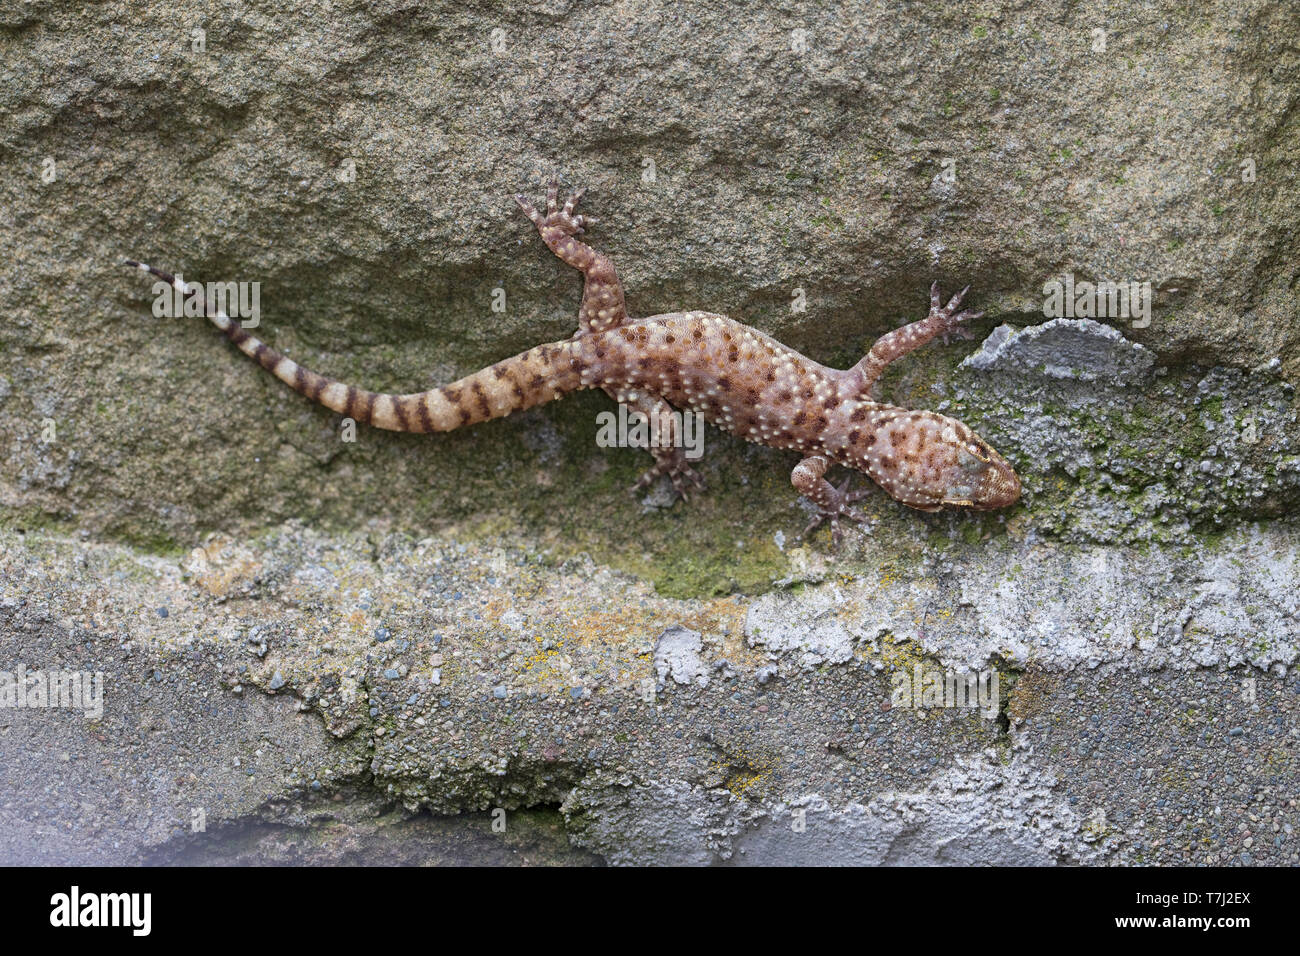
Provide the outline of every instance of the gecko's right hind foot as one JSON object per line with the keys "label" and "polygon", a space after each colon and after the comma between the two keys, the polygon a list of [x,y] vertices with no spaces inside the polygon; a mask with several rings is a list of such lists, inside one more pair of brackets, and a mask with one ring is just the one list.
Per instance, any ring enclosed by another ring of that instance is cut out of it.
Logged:
{"label": "gecko's right hind foot", "polygon": [[517,194],[514,199],[540,232],[551,231],[568,236],[582,235],[586,225],[593,223],[596,219],[573,212],[587,190],[579,189],[569,197],[561,209],[558,204],[558,186],[553,182],[548,189],[546,214],[539,212],[524,194]]}

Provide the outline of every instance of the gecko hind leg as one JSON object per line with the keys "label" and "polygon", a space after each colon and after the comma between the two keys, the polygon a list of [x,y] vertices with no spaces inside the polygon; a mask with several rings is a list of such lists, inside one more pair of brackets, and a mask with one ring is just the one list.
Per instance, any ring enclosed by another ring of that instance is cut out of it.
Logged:
{"label": "gecko hind leg", "polygon": [[577,239],[595,219],[574,212],[585,191],[581,189],[571,195],[561,208],[558,203],[558,186],[553,182],[548,189],[546,214],[540,213],[525,196],[517,195],[514,199],[537,228],[542,239],[555,255],[567,264],[580,270],[584,276],[584,290],[580,309],[578,335],[590,332],[601,332],[623,325],[628,319],[622,286],[612,262],[608,258]]}
{"label": "gecko hind leg", "polygon": [[871,490],[847,491],[851,479],[846,478],[837,489],[824,476],[830,464],[830,460],[822,456],[810,456],[802,461],[791,473],[791,483],[801,495],[817,505],[819,512],[805,528],[795,537],[795,541],[800,541],[826,521],[830,523],[833,547],[838,549],[842,540],[841,519],[850,520],[869,527],[870,521],[863,513],[846,506],[869,495]]}
{"label": "gecko hind leg", "polygon": [[648,487],[660,476],[668,476],[676,494],[684,501],[689,501],[691,489],[704,490],[704,478],[689,464],[680,440],[678,413],[663,399],[641,394],[631,395],[606,388],[607,393],[617,401],[627,404],[633,411],[645,417],[647,423],[657,419],[660,424],[658,433],[659,443],[654,445],[650,440],[637,444],[651,453],[655,460],[654,466],[647,470],[630,489],[634,493]]}

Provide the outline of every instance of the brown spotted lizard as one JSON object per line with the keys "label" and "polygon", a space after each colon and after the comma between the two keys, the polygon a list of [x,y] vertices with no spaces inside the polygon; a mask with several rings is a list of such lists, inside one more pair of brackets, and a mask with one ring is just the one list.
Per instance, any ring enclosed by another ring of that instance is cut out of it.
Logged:
{"label": "brown spotted lizard", "polygon": [[[875,401],[872,392],[882,372],[892,362],[937,337],[961,332],[961,323],[981,314],[957,311],[966,289],[942,306],[937,283],[932,286],[929,316],[882,336],[856,365],[846,371],[825,367],[755,329],[718,313],[679,312],[634,319],[627,314],[622,286],[609,259],[576,238],[593,219],[574,212],[582,190],[558,206],[556,186],[551,186],[544,215],[522,196],[515,197],[553,254],[585,275],[578,331],[567,340],[540,345],[440,388],[404,395],[369,392],[310,371],[250,335],[239,323],[205,303],[203,312],[240,350],[299,393],[347,417],[385,429],[410,432],[445,432],[545,403],[578,389],[599,388],[637,412],[671,423],[673,408],[702,413],[707,421],[746,440],[799,453],[803,458],[790,474],[794,487],[820,511],[800,537],[828,519],[834,544],[840,544],[840,518],[863,522],[865,516],[848,506],[868,493],[833,486],[824,476],[833,462],[867,474],[897,501],[924,512],[953,507],[985,510],[1010,506],[1020,497],[1020,482],[1010,465],[964,423],[933,412],[904,409]],[[633,487],[635,491],[665,474],[684,500],[688,484],[704,486],[671,433],[650,450],[656,463]],[[202,288],[142,263],[127,261],[191,296]]]}

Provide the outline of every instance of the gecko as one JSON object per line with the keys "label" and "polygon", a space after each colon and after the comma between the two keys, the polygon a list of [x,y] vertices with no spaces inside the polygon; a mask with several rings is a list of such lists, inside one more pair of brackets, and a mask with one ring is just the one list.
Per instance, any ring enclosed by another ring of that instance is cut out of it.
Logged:
{"label": "gecko", "polygon": [[[575,211],[585,191],[577,190],[560,206],[557,185],[550,185],[544,214],[521,194],[514,198],[553,255],[582,273],[584,282],[576,332],[570,339],[539,345],[446,385],[410,394],[375,393],[313,372],[251,335],[239,322],[204,301],[202,313],[243,353],[298,393],[346,417],[386,430],[429,433],[446,432],[534,407],[580,389],[601,389],[634,412],[669,424],[657,443],[643,442],[655,462],[631,488],[635,493],[665,475],[683,501],[705,484],[687,460],[672,426],[674,410],[701,413],[706,421],[749,442],[800,453],[801,459],[791,472],[792,486],[818,510],[797,540],[829,522],[833,547],[840,547],[842,519],[867,527],[869,519],[852,505],[870,492],[849,490],[850,478],[836,487],[825,476],[833,463],[865,474],[894,499],[911,508],[931,512],[946,508],[988,510],[1014,505],[1021,493],[1019,478],[1008,462],[963,422],[931,411],[900,408],[877,400],[877,383],[887,366],[939,336],[960,335],[979,312],[958,311],[969,286],[943,304],[937,282],[932,285],[929,315],[880,337],[861,360],[845,371],[824,366],[756,329],[721,314],[695,310],[635,318],[628,314],[622,285],[610,259],[578,238],[595,219]],[[202,287],[133,259],[126,262],[190,296],[202,294]]]}

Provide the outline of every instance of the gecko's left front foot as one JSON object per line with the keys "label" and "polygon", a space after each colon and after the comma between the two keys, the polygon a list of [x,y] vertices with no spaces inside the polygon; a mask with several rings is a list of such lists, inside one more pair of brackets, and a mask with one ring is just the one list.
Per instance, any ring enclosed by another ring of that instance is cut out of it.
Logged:
{"label": "gecko's left front foot", "polygon": [[825,522],[830,522],[833,549],[839,550],[843,535],[840,525],[841,518],[850,520],[864,526],[870,526],[870,519],[857,510],[846,506],[871,494],[869,490],[851,492],[847,491],[850,480],[846,478],[837,489],[827,483],[825,487],[832,488],[833,493],[826,496],[824,500],[814,499],[820,510],[818,515],[794,538],[795,542],[799,542]]}
{"label": "gecko's left front foot", "polygon": [[957,311],[966,293],[969,289],[969,285],[954,295],[946,305],[942,305],[938,280],[931,285],[931,308],[929,318],[935,320],[941,342],[946,345],[953,339],[971,339],[975,335],[963,323],[983,317],[984,312]]}
{"label": "gecko's left front foot", "polygon": [[656,464],[642,475],[630,490],[634,493],[650,486],[660,475],[668,475],[676,494],[684,501],[689,501],[688,483],[698,490],[703,490],[705,486],[703,478],[687,462],[681,448],[673,448],[670,453],[657,457]]}

